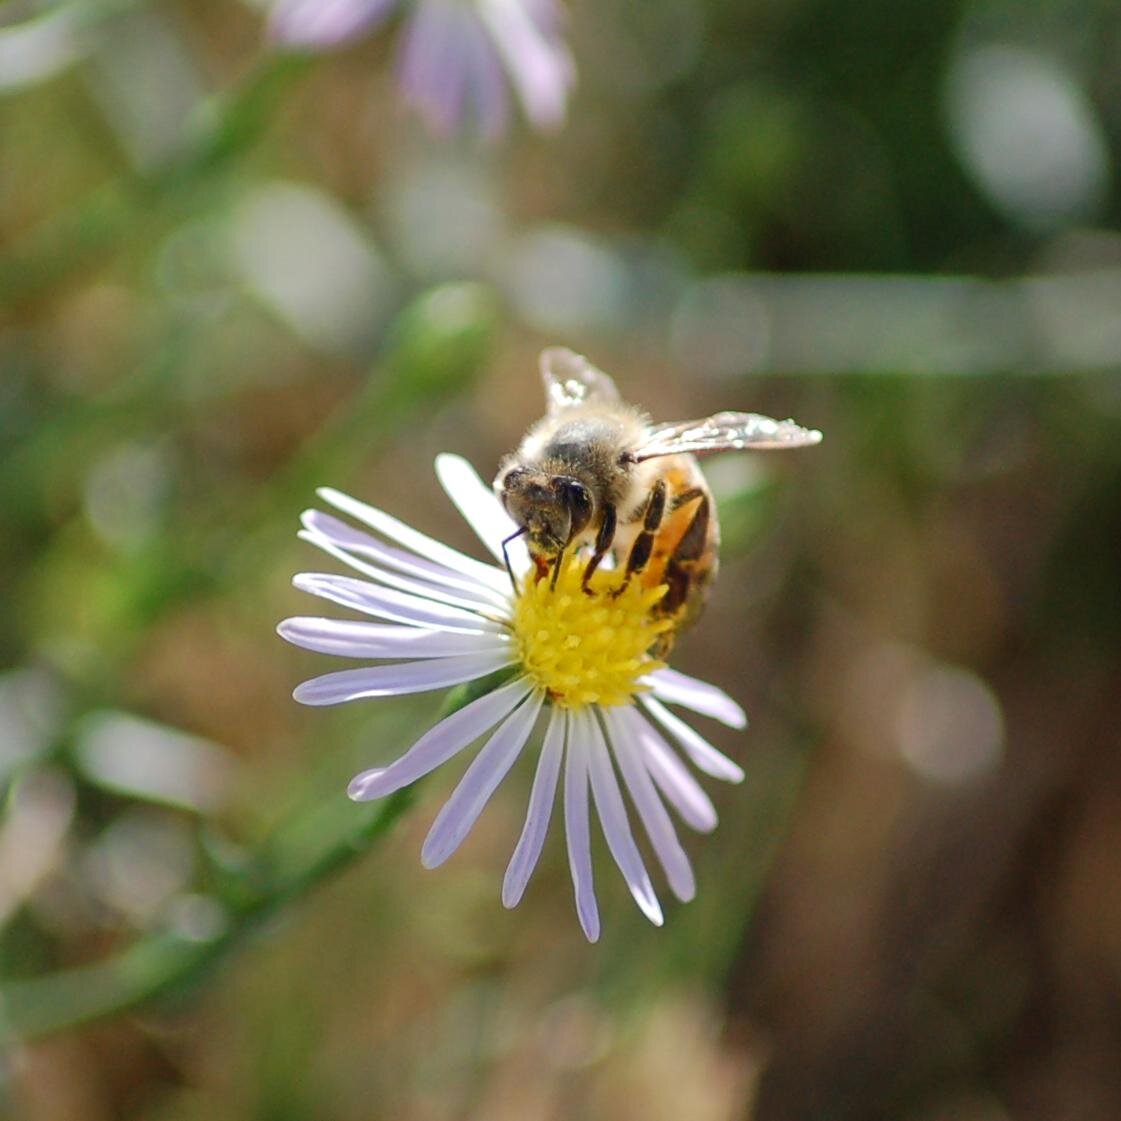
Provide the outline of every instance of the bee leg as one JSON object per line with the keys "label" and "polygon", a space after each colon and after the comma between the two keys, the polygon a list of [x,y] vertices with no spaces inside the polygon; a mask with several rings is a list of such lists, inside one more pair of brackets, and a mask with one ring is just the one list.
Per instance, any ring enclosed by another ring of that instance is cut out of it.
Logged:
{"label": "bee leg", "polygon": [[[682,506],[703,496],[705,492],[699,487],[694,487],[680,493],[673,498],[670,508],[672,513]],[[706,505],[705,517],[707,522],[707,500]]]}
{"label": "bee leg", "polygon": [[508,553],[508,547],[509,543],[527,532],[526,527],[522,527],[502,540],[501,544],[504,562],[508,574],[515,594],[519,593],[518,583],[515,577]]}
{"label": "bee leg", "polygon": [[623,586],[635,575],[642,572],[652,555],[656,532],[661,525],[665,513],[667,492],[665,482],[659,479],[651,490],[643,517],[643,528],[636,538],[628,555]]}
{"label": "bee leg", "polygon": [[563,548],[557,555],[553,563],[550,584],[550,591],[554,590],[559,576],[564,556]]}
{"label": "bee leg", "polygon": [[688,528],[682,536],[673,554],[672,560],[680,562],[696,561],[703,553],[707,539],[710,517],[710,502],[708,496],[698,489],[694,494],[702,499],[698,504]]}
{"label": "bee leg", "polygon": [[698,564],[704,556],[708,540],[709,525],[711,516],[710,500],[702,491],[700,498],[689,525],[666,564],[664,575],[669,590],[657,606],[658,612],[672,616],[682,612],[688,617],[687,606],[691,596],[702,595],[704,587],[714,578],[716,568],[715,560],[698,568]]}
{"label": "bee leg", "polygon": [[617,518],[614,506],[606,504],[603,510],[603,516],[594,544],[594,551],[583,573],[582,584],[583,590],[590,595],[589,581],[611,546],[616,532]]}

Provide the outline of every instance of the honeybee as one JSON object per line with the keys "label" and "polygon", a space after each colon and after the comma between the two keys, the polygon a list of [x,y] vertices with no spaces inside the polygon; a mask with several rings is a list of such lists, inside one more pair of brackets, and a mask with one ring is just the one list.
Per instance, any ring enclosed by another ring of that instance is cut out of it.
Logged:
{"label": "honeybee", "polygon": [[524,534],[538,581],[552,572],[554,582],[566,550],[591,551],[582,576],[585,592],[593,574],[609,554],[626,581],[638,578],[648,587],[668,586],[655,611],[675,622],[662,638],[659,656],[667,652],[678,632],[698,617],[718,569],[719,528],[714,501],[694,455],[736,449],[770,450],[812,445],[821,441],[821,432],[753,413],[723,412],[705,419],[653,425],[641,411],[623,402],[611,378],[573,351],[557,346],[541,353],[540,368],[547,400],[547,414],[529,430],[517,450],[502,461],[494,484],[496,495],[519,528],[504,544]]}

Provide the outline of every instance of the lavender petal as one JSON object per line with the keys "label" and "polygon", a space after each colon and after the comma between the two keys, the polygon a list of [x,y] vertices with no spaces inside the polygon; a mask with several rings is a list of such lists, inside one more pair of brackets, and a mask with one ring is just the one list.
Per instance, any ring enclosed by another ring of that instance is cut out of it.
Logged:
{"label": "lavender petal", "polygon": [[[507,83],[500,59],[481,24],[475,23],[475,31],[480,40],[478,49],[467,54],[464,60],[468,87],[481,134],[486,141],[494,141],[506,131],[510,116],[510,97]],[[516,557],[511,560],[516,572],[520,569]]]}
{"label": "lavender petal", "polygon": [[734,783],[742,782],[745,776],[741,767],[713,746],[691,727],[650,696],[642,696],[641,703],[649,712],[673,737],[698,769],[715,778]]}
{"label": "lavender petal", "polygon": [[324,501],[408,549],[435,562],[472,578],[501,592],[509,592],[509,580],[504,570],[477,560],[425,535],[383,512],[332,488],[321,488],[317,492]]}
{"label": "lavender petal", "polygon": [[656,697],[666,702],[681,705],[699,713],[709,716],[733,728],[744,728],[748,721],[742,708],[722,690],[715,686],[667,668],[656,671],[645,678],[644,682],[651,686]]}
{"label": "lavender petal", "polygon": [[281,0],[273,8],[269,18],[269,33],[274,39],[289,45],[321,49],[336,46],[369,31],[388,16],[397,5],[398,0]]}
{"label": "lavender petal", "polygon": [[303,704],[315,706],[333,705],[360,699],[431,691],[483,677],[512,663],[512,656],[506,652],[462,655],[389,665],[371,666],[329,673],[303,682],[293,692],[294,699]]}
{"label": "lavender petal", "polygon": [[587,738],[590,747],[589,754],[591,788],[608,846],[640,910],[654,924],[660,926],[664,920],[661,908],[635,842],[603,734],[593,713],[586,710],[573,715],[580,723],[576,734]]}
{"label": "lavender petal", "polygon": [[497,653],[509,648],[510,640],[499,634],[467,634],[428,630],[409,626],[379,624],[356,620],[346,620],[312,617],[294,617],[282,621],[277,628],[278,634],[287,641],[302,648],[343,657],[405,659],[438,658],[476,653]]}
{"label": "lavender petal", "polygon": [[591,942],[597,941],[600,933],[600,923],[594,888],[591,857],[588,794],[588,766],[589,744],[576,736],[570,722],[565,765],[564,797],[566,842],[578,916],[587,939]]}
{"label": "lavender petal", "polygon": [[551,713],[531,793],[524,826],[505,874],[502,891],[502,902],[505,907],[512,908],[519,903],[538,860],[546,837],[552,811],[563,755],[567,726],[567,711],[554,706]]}
{"label": "lavender petal", "polygon": [[717,815],[711,800],[660,735],[635,709],[620,710],[641,748],[642,759],[651,777],[664,796],[688,825],[701,832],[710,832],[717,824]]}
{"label": "lavender petal", "polygon": [[461,844],[499,784],[516,760],[531,733],[544,701],[544,692],[537,692],[505,719],[473,761],[454,791],[437,816],[422,847],[421,860],[425,868],[435,868],[449,858]]}
{"label": "lavender petal", "polygon": [[386,767],[369,769],[354,777],[348,788],[349,797],[357,801],[366,801],[387,795],[410,784],[436,768],[498,724],[532,691],[527,678],[522,677],[478,698],[433,726],[402,756]]}
{"label": "lavender petal", "polygon": [[315,509],[309,509],[300,516],[303,527],[319,539],[326,539],[338,548],[374,560],[379,564],[430,584],[434,584],[487,604],[508,605],[510,594],[501,592],[439,564],[409,552],[386,544],[370,534],[352,527],[334,516]]}
{"label": "lavender petal", "polygon": [[560,125],[564,119],[568,92],[573,83],[574,71],[570,55],[559,39],[547,35],[531,17],[523,0],[479,0],[479,13],[489,32],[530,121],[539,128],[551,128]]}
{"label": "lavender petal", "polygon": [[299,573],[293,579],[293,585],[298,589],[367,614],[394,622],[460,633],[475,634],[483,633],[498,634],[506,633],[506,629],[498,622],[466,610],[445,605],[372,584],[355,578],[321,573]]}
{"label": "lavender petal", "polygon": [[301,530],[296,536],[310,543],[376,582],[408,594],[472,612],[481,612],[493,617],[508,617],[510,612],[508,602],[499,606],[488,600],[484,601],[472,596],[465,596],[430,582],[412,579],[367,563],[351,555],[328,540],[311,530]]}
{"label": "lavender petal", "polygon": [[617,706],[604,710],[611,747],[619,764],[625,783],[641,819],[652,847],[664,871],[674,895],[684,903],[695,897],[696,885],[690,861],[680,843],[673,824],[641,757],[639,744]]}
{"label": "lavender petal", "polygon": [[463,99],[464,73],[462,63],[462,44],[464,28],[473,16],[455,0],[419,0],[406,29],[399,71],[401,93],[414,106],[436,133],[448,133],[458,122]]}

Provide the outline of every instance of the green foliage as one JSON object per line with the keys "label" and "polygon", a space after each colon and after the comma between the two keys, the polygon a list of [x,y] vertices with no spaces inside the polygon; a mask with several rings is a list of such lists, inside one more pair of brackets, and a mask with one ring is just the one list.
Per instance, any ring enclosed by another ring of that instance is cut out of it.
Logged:
{"label": "green foliage", "polygon": [[[581,77],[565,131],[491,146],[428,134],[397,102],[383,39],[318,56],[277,52],[264,40],[258,4],[87,0],[41,5],[0,2],[0,784],[0,1032],[18,1057],[0,1088],[0,1107],[31,1118],[45,1086],[73,1084],[78,1111],[156,1121],[217,1117],[729,1117],[755,1106],[758,1118],[1028,1116],[1020,1102],[1095,1102],[1102,1117],[1121,1114],[1116,1092],[1116,893],[1117,559],[1120,441],[1117,6],[1092,2],[653,0],[640,28],[629,3],[571,4],[571,38]],[[521,823],[530,770],[497,795],[464,853],[433,875],[415,864],[428,789],[357,807],[342,794],[348,775],[395,755],[432,722],[432,697],[306,713],[288,695],[320,662],[277,641],[275,620],[303,609],[287,581],[310,560],[293,534],[318,485],[345,488],[436,535],[461,533],[430,477],[436,451],[470,454],[485,478],[541,408],[534,355],[555,342],[588,352],[659,422],[734,407],[793,417],[826,432],[814,453],[713,462],[725,549],[712,607],[674,655],[745,702],[753,728],[715,741],[749,772],[743,790],[720,792],[721,830],[695,849],[700,895],[657,932],[641,925],[607,861],[597,865],[606,935],[593,952],[580,940],[558,831],[518,912],[501,911],[497,883]],[[73,1046],[24,1063],[26,1041],[62,1032]]]}

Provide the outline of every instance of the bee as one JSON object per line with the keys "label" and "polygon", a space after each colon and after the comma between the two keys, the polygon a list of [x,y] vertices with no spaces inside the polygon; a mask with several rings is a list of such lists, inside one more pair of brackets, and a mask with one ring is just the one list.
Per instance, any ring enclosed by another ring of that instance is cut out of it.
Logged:
{"label": "bee", "polygon": [[589,553],[582,579],[584,590],[605,557],[624,572],[623,583],[639,578],[646,587],[668,586],[655,611],[675,622],[662,638],[658,655],[666,654],[678,632],[698,618],[718,570],[719,527],[713,499],[695,455],[744,448],[770,450],[812,445],[821,441],[821,432],[753,413],[724,412],[699,420],[652,425],[643,412],[623,402],[611,378],[573,351],[556,346],[541,353],[540,366],[547,402],[546,415],[530,428],[517,450],[502,461],[493,488],[518,528],[503,545],[524,534],[538,581],[551,573],[554,583],[564,554],[571,549]]}

